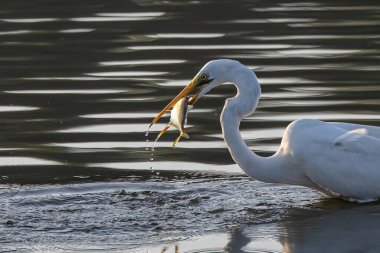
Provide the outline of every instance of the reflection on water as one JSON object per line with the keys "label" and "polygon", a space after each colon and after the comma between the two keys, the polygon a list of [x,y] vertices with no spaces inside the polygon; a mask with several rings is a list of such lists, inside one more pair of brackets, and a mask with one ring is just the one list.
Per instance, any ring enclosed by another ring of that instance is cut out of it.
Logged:
{"label": "reflection on water", "polygon": [[306,210],[291,210],[286,214],[286,218],[280,222],[246,226],[246,227],[236,229],[229,233],[225,234],[208,234],[174,242],[169,244],[148,248],[142,248],[130,252],[164,252],[172,253],[191,252],[217,252],[240,253],[246,252],[269,253],[287,253],[348,252],[377,252],[380,246],[378,238],[380,223],[378,217],[380,214],[380,207],[377,205],[352,207],[335,210],[314,211]]}
{"label": "reflection on water", "polygon": [[380,221],[378,217],[380,213],[380,207],[377,205],[371,205],[339,210],[327,211],[312,217],[301,217],[296,213],[291,221],[285,221],[279,225],[280,233],[280,241],[289,251],[295,253],[304,252],[375,252],[380,248],[380,243],[377,237],[380,230]]}
{"label": "reflection on water", "polygon": [[82,90],[77,89],[73,90],[27,90],[7,91],[3,91],[8,93],[23,94],[99,94],[116,93],[120,93],[125,91],[123,90],[99,90],[95,89],[89,90]]}
{"label": "reflection on water", "polygon": [[[304,117],[328,120],[380,125],[379,111],[380,49],[379,19],[380,7],[372,0],[335,2],[318,1],[306,2],[282,2],[270,0],[208,1],[97,0],[67,1],[20,1],[3,0],[0,12],[0,112],[1,116],[0,169],[0,199],[4,204],[0,209],[0,216],[14,221],[14,226],[0,225],[0,244],[18,252],[71,250],[76,251],[93,246],[92,251],[139,249],[177,240],[180,252],[193,249],[197,241],[209,236],[215,244],[203,247],[204,251],[222,251],[231,247],[236,252],[265,251],[312,252],[292,231],[292,224],[273,222],[296,207],[314,210],[319,208],[306,206],[319,200],[320,196],[311,190],[281,186],[274,191],[254,182],[247,183],[241,171],[234,164],[224,144],[219,125],[220,112],[226,98],[237,91],[230,85],[219,87],[203,98],[190,113],[188,130],[191,140],[182,140],[174,150],[170,146],[177,133],[171,131],[160,140],[154,152],[153,172],[149,170],[152,141],[167,121],[168,115],[152,131],[147,143],[144,134],[152,118],[193,76],[206,61],[218,58],[235,58],[255,70],[262,86],[263,95],[256,113],[241,124],[242,133],[250,148],[266,156],[277,150],[283,131],[290,121]],[[155,191],[156,183],[175,182],[177,189],[191,187],[187,193],[179,192],[168,195],[155,193],[149,197],[133,198],[130,182],[141,181],[143,191]],[[91,185],[97,196],[71,192],[75,197],[57,197],[67,189],[59,183],[77,182],[80,188],[93,181],[102,181]],[[122,181],[128,197],[122,200],[123,205],[107,195],[115,180]],[[41,188],[46,191],[42,199],[11,199],[8,194],[24,193]],[[189,203],[213,193],[221,197],[198,206]],[[254,240],[248,223],[262,224],[269,221],[271,225],[254,226],[261,238]],[[157,219],[170,221],[173,226],[153,225]],[[219,236],[224,240],[235,236],[242,239],[217,244]],[[163,211],[159,197],[172,204]],[[180,207],[176,217],[168,215],[176,205]],[[316,230],[306,242],[310,245],[318,235]],[[136,211],[147,215],[138,220],[133,219]],[[366,209],[352,213],[360,220]],[[354,222],[350,230],[360,231],[360,224]],[[316,219],[302,226],[313,226],[320,221]],[[56,247],[50,243],[58,239],[63,238]],[[303,212],[305,216],[315,217],[313,212]],[[263,237],[266,229],[271,232],[269,237]],[[147,230],[152,241],[145,241]],[[233,205],[224,210],[220,205]],[[14,184],[34,184],[22,187]],[[330,234],[341,230],[328,230]],[[346,235],[360,238],[357,234]],[[95,245],[90,242],[104,242]]]}
{"label": "reflection on water", "polygon": [[[0,157],[0,162],[1,166],[15,166],[34,165],[59,165],[60,163],[53,161],[46,160],[30,157],[11,156],[9,157],[4,156]],[[14,150],[16,149],[12,149],[10,150]]]}
{"label": "reflection on water", "polygon": [[40,108],[29,106],[0,106],[0,112],[9,112],[26,111],[30,111],[39,109]]}
{"label": "reflection on water", "polygon": [[162,60],[134,60],[116,61],[112,61],[100,62],[99,64],[102,66],[111,66],[130,65],[154,65],[152,66],[159,64],[176,64],[183,63],[186,61],[184,60],[176,60],[164,59]]}

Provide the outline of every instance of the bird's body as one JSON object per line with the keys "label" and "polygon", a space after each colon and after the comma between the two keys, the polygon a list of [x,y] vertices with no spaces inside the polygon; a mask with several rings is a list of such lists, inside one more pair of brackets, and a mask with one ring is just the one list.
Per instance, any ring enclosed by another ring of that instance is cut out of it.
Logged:
{"label": "bird's body", "polygon": [[280,161],[278,172],[289,173],[290,178],[283,178],[282,183],[295,184],[313,188],[331,196],[363,202],[375,200],[380,198],[380,138],[380,128],[353,124],[335,123],[325,122],[312,119],[301,119],[291,123],[286,129],[279,150],[270,159],[278,157]]}
{"label": "bird's body", "polygon": [[[265,182],[290,184],[304,186],[318,190],[330,196],[340,197],[347,200],[363,202],[380,199],[380,127],[343,123],[325,122],[312,119],[300,119],[289,124],[285,131],[278,151],[270,157],[261,157],[256,154],[246,145],[239,131],[240,122],[245,117],[252,114],[256,108],[261,94],[261,89],[255,74],[248,68],[237,61],[222,59],[212,61],[204,66],[189,85],[172,101],[194,89],[193,87],[203,86],[196,96],[200,97],[215,87],[226,82],[235,84],[239,93],[234,97],[227,99],[220,119],[225,141],[234,160],[247,175],[255,179]],[[205,75],[209,81],[201,81]],[[152,123],[153,125],[159,116]]]}

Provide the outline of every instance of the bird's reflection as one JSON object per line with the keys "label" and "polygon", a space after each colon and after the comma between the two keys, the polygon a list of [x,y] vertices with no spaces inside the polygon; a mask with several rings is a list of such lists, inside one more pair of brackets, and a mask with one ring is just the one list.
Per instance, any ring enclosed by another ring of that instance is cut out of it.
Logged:
{"label": "bird's reflection", "polygon": [[231,240],[229,241],[224,249],[224,252],[227,253],[241,253],[246,252],[242,249],[251,241],[250,239],[247,235],[243,233],[242,229],[237,229],[233,231],[230,236]]}
{"label": "bird's reflection", "polygon": [[360,205],[334,199],[323,200],[306,209],[289,209],[284,216],[279,222],[246,226],[241,226],[233,230],[228,234],[214,234],[201,236],[196,239],[185,241],[180,241],[171,246],[161,247],[160,253],[167,253],[172,252],[176,253],[185,252],[216,252],[233,253],[256,252],[304,253],[337,252],[379,252],[380,246],[380,203]]}
{"label": "bird's reflection", "polygon": [[[178,244],[175,244],[174,247],[174,253],[180,253]],[[166,246],[164,246],[161,251],[160,253],[168,253],[167,250],[168,252],[168,247]]]}
{"label": "bird's reflection", "polygon": [[[338,252],[379,252],[380,246],[379,233],[380,235],[380,205],[376,204],[366,205],[346,206],[342,209],[335,208],[318,212],[311,211],[307,212],[294,211],[289,213],[286,220],[278,224],[279,240],[283,247],[283,252],[290,253]],[[334,205],[334,202],[329,202],[324,205]]]}

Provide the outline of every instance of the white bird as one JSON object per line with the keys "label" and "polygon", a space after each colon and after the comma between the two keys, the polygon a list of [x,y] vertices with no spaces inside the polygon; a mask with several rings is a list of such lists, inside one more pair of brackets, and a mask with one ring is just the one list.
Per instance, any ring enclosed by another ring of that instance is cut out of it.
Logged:
{"label": "white bird", "polygon": [[189,104],[194,104],[197,100],[216,86],[226,83],[233,83],[237,88],[237,95],[226,100],[220,119],[224,138],[233,159],[246,174],[252,178],[261,181],[271,183],[280,183],[304,186],[317,190],[330,196],[342,198],[351,201],[366,202],[380,199],[380,127],[347,123],[325,122],[313,119],[299,119],[289,124],[285,131],[278,151],[270,157],[261,157],[253,152],[245,143],[239,131],[239,126],[242,119],[252,114],[256,109],[261,93],[261,89],[256,76],[252,70],[237,61],[225,59],[209,61],[193,79],[157,116],[152,122],[151,126],[180,99],[188,94],[196,88],[201,87]]}

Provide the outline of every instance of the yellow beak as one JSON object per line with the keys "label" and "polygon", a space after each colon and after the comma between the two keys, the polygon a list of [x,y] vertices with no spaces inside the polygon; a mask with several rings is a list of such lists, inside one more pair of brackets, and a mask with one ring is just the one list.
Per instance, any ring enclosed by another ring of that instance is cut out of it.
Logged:
{"label": "yellow beak", "polygon": [[[151,123],[149,127],[149,129],[160,119],[165,112],[173,108],[173,107],[179,100],[187,95],[191,92],[196,88],[196,84],[194,80],[194,78],[175,98],[166,106],[162,110],[155,118]],[[194,104],[196,100],[194,100],[194,98],[199,92],[191,99],[191,100],[189,104]]]}

